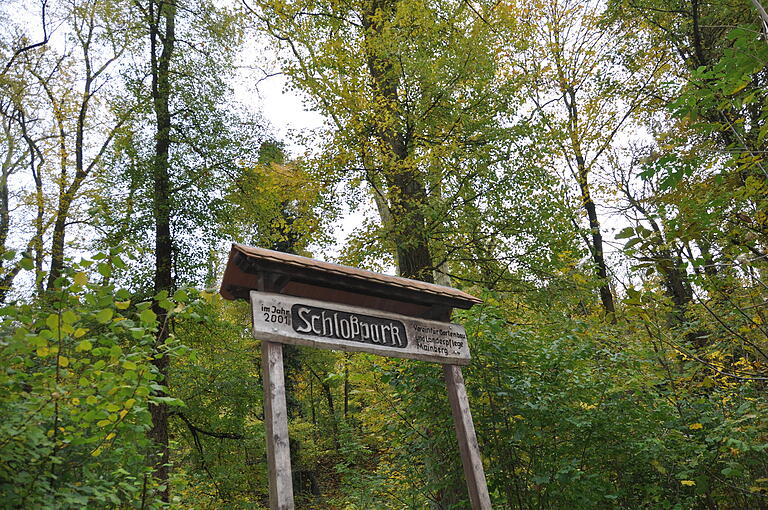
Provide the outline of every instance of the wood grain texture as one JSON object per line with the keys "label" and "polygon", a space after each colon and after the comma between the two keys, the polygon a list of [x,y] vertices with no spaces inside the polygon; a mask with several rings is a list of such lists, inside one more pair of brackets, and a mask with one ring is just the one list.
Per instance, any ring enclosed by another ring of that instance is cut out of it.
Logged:
{"label": "wood grain texture", "polygon": [[[366,352],[384,356],[414,359],[458,365],[467,365],[471,359],[465,330],[462,326],[446,322],[418,318],[371,309],[265,292],[251,291],[251,300],[253,311],[253,332],[255,338],[275,342],[334,350]],[[353,314],[363,317],[395,321],[405,327],[403,338],[407,340],[407,345],[387,345],[383,342],[376,344],[360,340],[348,339],[297,331],[297,329],[306,329],[307,323],[293,325],[291,312],[294,305],[320,308],[341,314]]]}
{"label": "wood grain texture", "polygon": [[258,275],[263,273],[280,274],[293,282],[307,284],[301,289],[293,289],[303,293],[293,295],[328,301],[337,301],[336,294],[340,291],[357,294],[359,299],[365,300],[372,296],[382,297],[408,304],[417,303],[428,307],[436,304],[465,309],[483,301],[457,289],[416,280],[377,273],[361,269],[330,263],[290,254],[237,244],[233,244],[222,281],[221,294],[227,299],[248,298],[248,290],[272,291],[258,284]]}
{"label": "wood grain texture", "polygon": [[465,386],[461,367],[453,365],[445,364],[443,370],[454,421],[455,428],[472,509],[477,510],[491,510],[491,504],[485,476]]}
{"label": "wood grain texture", "polygon": [[271,510],[293,510],[294,508],[287,412],[284,378],[282,344],[262,340],[262,368],[264,392],[264,418],[266,430],[266,439],[269,482],[270,504]]}

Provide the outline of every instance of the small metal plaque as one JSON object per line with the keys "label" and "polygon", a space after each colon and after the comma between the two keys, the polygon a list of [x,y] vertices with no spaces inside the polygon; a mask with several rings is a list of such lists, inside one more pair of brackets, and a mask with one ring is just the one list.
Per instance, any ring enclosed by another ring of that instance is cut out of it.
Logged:
{"label": "small metal plaque", "polygon": [[416,318],[375,310],[272,293],[250,291],[253,314],[253,330],[255,338],[282,343],[348,351],[361,351],[380,355],[462,365],[469,364],[470,357],[465,330],[461,325]]}

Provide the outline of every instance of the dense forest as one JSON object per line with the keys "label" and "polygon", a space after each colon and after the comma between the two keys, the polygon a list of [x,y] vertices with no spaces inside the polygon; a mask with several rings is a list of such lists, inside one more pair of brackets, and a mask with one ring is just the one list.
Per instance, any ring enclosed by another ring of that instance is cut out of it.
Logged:
{"label": "dense forest", "polygon": [[[218,290],[230,242],[243,243],[455,287],[482,298],[484,303],[452,315],[467,331],[473,361],[464,372],[491,498],[496,509],[768,509],[768,12],[759,0],[254,0],[3,0],[0,11],[0,508],[268,508],[268,491],[259,342],[251,337],[248,303],[222,300]],[[286,346],[284,353],[296,508],[309,509],[469,509],[469,505],[440,364]],[[323,126],[286,135],[259,112],[258,85],[278,73]]]}

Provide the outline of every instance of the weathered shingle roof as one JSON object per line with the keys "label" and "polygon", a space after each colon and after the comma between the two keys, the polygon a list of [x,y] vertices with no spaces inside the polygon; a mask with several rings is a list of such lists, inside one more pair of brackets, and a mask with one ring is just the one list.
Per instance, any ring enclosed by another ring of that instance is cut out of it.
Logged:
{"label": "weathered shingle roof", "polygon": [[360,303],[364,295],[396,302],[409,303],[425,307],[438,305],[453,308],[468,308],[483,301],[458,289],[317,260],[290,254],[233,243],[222,283],[221,294],[228,299],[247,298],[249,290],[262,290],[259,278],[260,274],[282,275],[289,283],[285,286],[285,294],[324,299],[331,301]]}

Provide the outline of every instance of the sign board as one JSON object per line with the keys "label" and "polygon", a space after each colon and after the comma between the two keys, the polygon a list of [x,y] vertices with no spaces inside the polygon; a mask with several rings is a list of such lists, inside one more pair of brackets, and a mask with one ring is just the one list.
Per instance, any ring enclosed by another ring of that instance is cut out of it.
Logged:
{"label": "sign board", "polygon": [[[221,288],[221,295],[228,299],[251,299],[253,334],[261,343],[261,356],[264,396],[264,421],[271,510],[295,510],[282,343],[338,350],[367,352],[386,356],[441,362],[472,510],[492,510],[491,503],[461,367],[469,363],[470,357],[465,329],[446,320],[454,308],[467,309],[483,301],[460,290],[411,279],[381,274],[286,253],[234,244],[231,249]],[[425,315],[439,320],[422,319]]]}
{"label": "sign board", "polygon": [[253,310],[253,330],[255,338],[275,342],[347,351],[360,351],[386,356],[415,359],[457,365],[468,365],[470,356],[465,329],[457,324],[422,319],[370,309],[266,292],[250,291]]}

